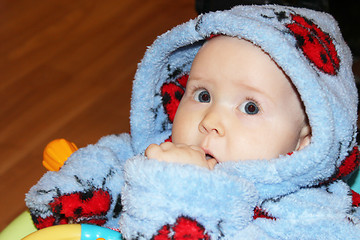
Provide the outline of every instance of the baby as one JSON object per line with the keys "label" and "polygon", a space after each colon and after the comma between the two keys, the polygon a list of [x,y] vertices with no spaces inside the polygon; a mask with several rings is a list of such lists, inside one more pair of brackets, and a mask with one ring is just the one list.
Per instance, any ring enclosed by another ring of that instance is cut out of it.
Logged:
{"label": "baby", "polygon": [[224,36],[218,36],[205,43],[194,59],[187,84],[185,93],[181,100],[174,119],[172,131],[172,142],[166,142],[159,145],[153,144],[148,147],[145,153],[147,157],[163,161],[194,164],[212,169],[218,162],[263,159],[269,160],[302,149],[310,143],[311,131],[302,103],[296,90],[286,75],[266,53],[248,41]]}
{"label": "baby", "polygon": [[263,240],[286,239],[360,239],[360,197],[344,182],[359,165],[359,153],[356,141],[357,104],[358,98],[353,76],[351,54],[341,35],[336,22],[330,15],[306,9],[272,5],[258,6],[239,6],[230,10],[205,14],[176,27],[158,38],[147,51],[137,71],[133,85],[130,122],[131,132],[103,137],[99,142],[76,151],[58,172],[47,172],[25,197],[37,228],[70,222],[95,224],[119,230],[125,239],[203,239],[259,239]]}

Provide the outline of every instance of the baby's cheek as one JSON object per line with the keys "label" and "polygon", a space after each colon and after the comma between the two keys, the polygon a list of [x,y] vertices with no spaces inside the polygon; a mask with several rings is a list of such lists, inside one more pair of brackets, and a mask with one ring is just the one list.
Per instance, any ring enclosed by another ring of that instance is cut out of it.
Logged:
{"label": "baby's cheek", "polygon": [[[279,138],[278,148],[279,150],[277,156],[281,155],[285,155],[293,152],[296,151],[296,148],[299,142],[299,135],[294,133],[290,134],[289,134],[284,137],[283,136],[280,140]],[[283,141],[280,141],[281,140]]]}
{"label": "baby's cheek", "polygon": [[275,137],[270,136],[260,135],[260,137],[254,138],[242,138],[241,141],[237,140],[233,141],[233,145],[232,143],[230,148],[228,145],[226,148],[226,152],[222,161],[233,161],[256,160],[268,160],[273,159],[279,157],[279,155],[283,155],[293,151],[292,144],[288,144],[288,142],[283,142],[282,139],[276,139],[276,135]]}
{"label": "baby's cheek", "polygon": [[[188,123],[187,119],[183,119],[179,118],[175,121],[174,122],[172,130],[172,142],[176,144],[191,144],[190,139],[193,137],[195,137],[196,132],[193,131],[195,130],[191,130],[191,128],[192,122]],[[190,135],[191,133],[192,135],[192,136]]]}

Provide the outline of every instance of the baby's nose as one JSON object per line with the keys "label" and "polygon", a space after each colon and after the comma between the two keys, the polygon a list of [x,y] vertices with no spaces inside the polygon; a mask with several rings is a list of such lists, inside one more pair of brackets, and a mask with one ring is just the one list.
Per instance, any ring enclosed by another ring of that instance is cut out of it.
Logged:
{"label": "baby's nose", "polygon": [[224,136],[225,134],[225,130],[222,118],[224,117],[221,113],[220,111],[216,111],[214,108],[213,110],[209,110],[205,115],[199,125],[199,131],[202,133],[207,134],[214,133],[220,136]]}

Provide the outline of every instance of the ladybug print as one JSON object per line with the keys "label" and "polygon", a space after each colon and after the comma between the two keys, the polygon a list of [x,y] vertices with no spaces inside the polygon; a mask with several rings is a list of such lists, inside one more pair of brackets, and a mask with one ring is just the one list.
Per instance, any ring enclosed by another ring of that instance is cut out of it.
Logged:
{"label": "ladybug print", "polygon": [[188,75],[183,75],[183,76],[179,78],[174,82],[166,83],[161,87],[161,91],[162,101],[164,108],[170,122],[173,123],[174,117],[181,99],[185,91],[186,84],[188,79]]}
{"label": "ladybug print", "polygon": [[110,207],[111,201],[110,194],[106,191],[99,189],[98,190],[85,192],[77,192],[61,196],[56,198],[49,204],[53,212],[58,214],[61,218],[57,219],[53,216],[45,218],[38,217],[34,219],[34,223],[38,229],[54,225],[63,224],[69,223],[69,219],[73,219],[77,223],[89,223],[99,225],[103,225],[107,220],[105,216],[108,211]]}
{"label": "ladybug print", "polygon": [[337,170],[331,178],[324,182],[320,183],[320,185],[327,184],[330,182],[331,182],[335,181],[339,179],[343,179],[347,176],[348,176],[358,168],[360,164],[360,154],[358,146],[355,146],[349,154],[342,162],[340,166],[339,166]]}
{"label": "ladybug print", "polygon": [[41,229],[55,225],[64,224],[68,224],[68,219],[65,219],[63,218],[58,221],[56,220],[54,216],[50,216],[45,218],[39,217],[41,216],[37,217],[33,215],[32,214],[32,219],[36,228],[39,229]]}
{"label": "ladybug print", "polygon": [[77,223],[77,219],[82,218],[83,220],[82,222],[92,223],[100,225],[104,224],[107,220],[105,216],[110,207],[111,201],[110,195],[107,191],[101,190],[90,191],[86,192],[76,192],[68,195],[64,195],[54,199],[50,205],[54,213],[57,213],[68,218],[74,219]]}
{"label": "ladybug print", "polygon": [[360,205],[360,194],[352,190],[351,189],[352,201],[352,206],[355,207],[359,207]]}
{"label": "ladybug print", "polygon": [[291,14],[292,23],[285,25],[292,33],[296,38],[298,47],[299,47],[307,58],[321,71],[327,74],[336,75],[339,69],[340,64],[340,60],[332,40],[328,34],[324,32],[315,24],[310,20],[298,15]]}
{"label": "ladybug print", "polygon": [[192,219],[187,217],[179,217],[174,225],[170,226],[171,225],[166,225],[164,226],[159,230],[157,235],[153,236],[152,240],[191,240],[210,240],[210,236],[205,233],[205,228],[195,220]]}
{"label": "ladybug print", "polygon": [[257,206],[257,207],[254,208],[254,213],[253,218],[254,220],[258,218],[263,218],[268,219],[275,220],[277,219],[269,214],[269,213]]}
{"label": "ladybug print", "polygon": [[157,235],[154,236],[153,235],[152,240],[167,240],[171,239],[170,236],[171,232],[170,231],[170,226],[168,225],[163,226],[158,232]]}
{"label": "ladybug print", "polygon": [[341,164],[336,174],[333,178],[334,182],[337,179],[341,179],[349,175],[359,167],[360,161],[359,150],[357,146],[355,146],[352,151],[349,155]]}

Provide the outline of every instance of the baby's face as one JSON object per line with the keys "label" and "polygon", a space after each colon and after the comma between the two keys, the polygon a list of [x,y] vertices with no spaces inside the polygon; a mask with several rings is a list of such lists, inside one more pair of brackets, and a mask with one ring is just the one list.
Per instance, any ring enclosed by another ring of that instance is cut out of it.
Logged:
{"label": "baby's face", "polygon": [[218,36],[206,42],[195,57],[189,76],[185,93],[181,101],[174,119],[172,134],[173,143],[199,146],[211,157],[215,158],[218,162],[261,159],[271,159],[301,149],[309,143],[311,131],[306,122],[306,117],[300,100],[296,91],[282,70],[272,61],[270,57],[259,48],[245,40],[222,36]]}

